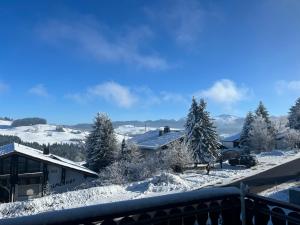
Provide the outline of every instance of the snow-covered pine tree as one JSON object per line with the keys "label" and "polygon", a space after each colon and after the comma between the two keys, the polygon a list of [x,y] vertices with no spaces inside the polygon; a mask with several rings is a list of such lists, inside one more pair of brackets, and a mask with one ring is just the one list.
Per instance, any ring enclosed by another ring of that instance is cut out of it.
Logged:
{"label": "snow-covered pine tree", "polygon": [[263,101],[260,101],[258,106],[255,112],[256,116],[260,116],[264,119],[267,124],[270,124],[271,122],[269,116],[269,114],[266,108],[262,102]]}
{"label": "snow-covered pine tree", "polygon": [[260,117],[266,122],[268,130],[270,134],[270,135],[274,136],[275,139],[275,132],[276,134],[275,128],[272,122],[271,122],[269,114],[266,108],[262,102],[263,101],[260,101],[258,106],[255,112],[256,116],[256,117]]}
{"label": "snow-covered pine tree", "polygon": [[117,149],[116,139],[111,121],[107,115],[98,113],[95,119],[92,131],[88,137],[86,142],[87,156],[87,164],[89,168],[97,172],[98,172],[105,167],[109,165],[113,162],[118,150]]}
{"label": "snow-covered pine tree", "polygon": [[217,132],[209,113],[206,109],[207,103],[202,99],[201,98],[198,109],[199,111],[199,124],[202,126],[203,134],[202,144],[199,143],[201,147],[202,152],[200,152],[199,156],[201,163],[205,162],[205,163],[209,162],[214,161],[220,156],[219,148],[220,146]]}
{"label": "snow-covered pine tree", "polygon": [[193,155],[195,159],[195,163],[196,161],[196,155],[194,156],[194,153],[199,141],[199,137],[196,135],[195,126],[197,125],[199,116],[198,115],[198,105],[195,98],[193,96],[192,101],[192,103],[188,113],[185,125],[185,141],[186,145],[190,151]]}
{"label": "snow-covered pine tree", "polygon": [[275,144],[274,137],[270,132],[268,128],[268,125],[264,118],[260,116],[256,116],[255,115],[254,120],[251,124],[250,133],[250,143],[251,149],[258,152],[265,151],[270,151],[274,148]]}
{"label": "snow-covered pine tree", "polygon": [[293,129],[298,130],[300,130],[300,99],[299,97],[296,101],[295,105],[293,105],[290,109],[288,117],[288,126]]}
{"label": "snow-covered pine tree", "polygon": [[188,119],[186,126],[186,141],[188,148],[193,154],[194,159],[196,164],[199,163],[207,163],[212,161],[216,159],[219,155],[219,147],[218,136],[215,128],[209,114],[206,110],[206,102],[202,99],[200,100],[199,107],[196,102],[194,98],[189,112]]}
{"label": "snow-covered pine tree", "polygon": [[250,151],[251,146],[250,139],[250,134],[251,126],[254,120],[254,116],[252,112],[248,112],[248,113],[245,119],[242,130],[240,137],[240,147],[246,151]]}
{"label": "snow-covered pine tree", "polygon": [[194,127],[197,122],[198,118],[198,105],[194,97],[192,99],[192,103],[188,113],[187,118],[185,125],[185,129],[187,138],[188,139],[193,131]]}

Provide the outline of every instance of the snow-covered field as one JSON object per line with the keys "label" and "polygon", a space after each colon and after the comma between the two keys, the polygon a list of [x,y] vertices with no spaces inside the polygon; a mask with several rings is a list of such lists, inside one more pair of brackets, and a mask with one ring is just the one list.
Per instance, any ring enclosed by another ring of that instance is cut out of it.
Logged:
{"label": "snow-covered field", "polygon": [[274,151],[257,155],[259,161],[258,165],[249,169],[241,167],[233,167],[224,162],[222,170],[217,163],[216,166],[207,176],[205,171],[198,169],[191,169],[182,174],[161,173],[150,179],[125,185],[115,185],[95,187],[81,190],[72,191],[60,194],[56,194],[41,198],[22,202],[9,203],[0,205],[0,217],[11,217],[34,214],[41,212],[61,209],[66,208],[71,208],[89,205],[118,201],[168,194],[174,192],[180,192],[212,186],[218,186],[228,184],[244,177],[250,176],[255,174],[300,157],[300,153],[293,151]]}
{"label": "snow-covered field", "polygon": [[[66,143],[76,143],[79,141],[84,141],[89,132],[84,131],[76,130],[68,128],[63,128],[64,132],[56,131],[56,125],[45,124],[41,124],[29,126],[11,127],[11,121],[0,120],[0,135],[9,135],[18,136],[22,141],[27,142],[36,142],[40,144]],[[116,133],[117,140],[122,141],[124,137],[123,133]]]}

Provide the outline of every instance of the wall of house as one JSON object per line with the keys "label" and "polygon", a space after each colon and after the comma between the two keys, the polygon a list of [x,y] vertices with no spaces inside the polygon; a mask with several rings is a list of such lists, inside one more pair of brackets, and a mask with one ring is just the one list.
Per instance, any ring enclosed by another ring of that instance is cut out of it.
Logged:
{"label": "wall of house", "polygon": [[[48,165],[48,182],[50,187],[50,191],[57,192],[61,192],[65,191],[82,183],[86,181],[91,178],[87,178],[84,174],[71,169],[64,169],[61,167],[53,165]],[[63,179],[63,169],[65,172],[64,171],[65,174]]]}

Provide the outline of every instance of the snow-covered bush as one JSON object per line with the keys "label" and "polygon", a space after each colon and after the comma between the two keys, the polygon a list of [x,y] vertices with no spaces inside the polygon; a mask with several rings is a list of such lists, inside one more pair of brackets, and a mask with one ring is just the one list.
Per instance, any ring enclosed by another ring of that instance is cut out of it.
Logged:
{"label": "snow-covered bush", "polygon": [[265,119],[260,116],[256,116],[251,124],[251,126],[249,134],[250,145],[251,149],[258,152],[265,151],[271,151],[274,147],[275,146],[275,142],[274,135],[273,136],[270,132],[269,127]]}
{"label": "snow-covered bush", "polygon": [[277,141],[277,148],[286,149],[295,149],[300,147],[299,145],[300,143],[300,132],[294,129],[288,129],[282,133],[280,138],[280,135]]}
{"label": "snow-covered bush", "polygon": [[61,126],[56,126],[56,127],[55,131],[58,132],[65,132],[64,128]]}
{"label": "snow-covered bush", "polygon": [[163,162],[166,169],[171,169],[175,172],[183,172],[184,168],[189,165],[193,163],[193,155],[190,151],[185,143],[178,141],[176,141],[167,149],[163,151]]}

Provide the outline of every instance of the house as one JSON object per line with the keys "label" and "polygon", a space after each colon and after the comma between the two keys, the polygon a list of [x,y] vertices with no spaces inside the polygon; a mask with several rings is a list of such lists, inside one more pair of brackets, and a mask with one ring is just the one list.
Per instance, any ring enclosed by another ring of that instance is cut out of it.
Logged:
{"label": "house", "polygon": [[49,153],[49,148],[45,148],[43,152],[17,143],[13,143],[0,147],[0,202],[10,202],[29,199],[43,196],[44,190],[50,190],[54,192],[61,192],[65,191],[69,188],[79,185],[87,180],[98,176],[96,173],[74,162],[58,156]]}
{"label": "house", "polygon": [[149,151],[166,149],[173,143],[178,140],[183,140],[185,133],[184,131],[180,130],[172,130],[167,126],[162,130],[160,129],[149,131],[143,134],[137,135],[131,139],[130,140],[131,143],[135,143],[139,148],[141,151],[145,152],[149,152]]}
{"label": "house", "polygon": [[240,143],[240,133],[237,133],[237,134],[230,136],[222,140],[221,142],[223,146],[230,149],[233,148],[238,148]]}

